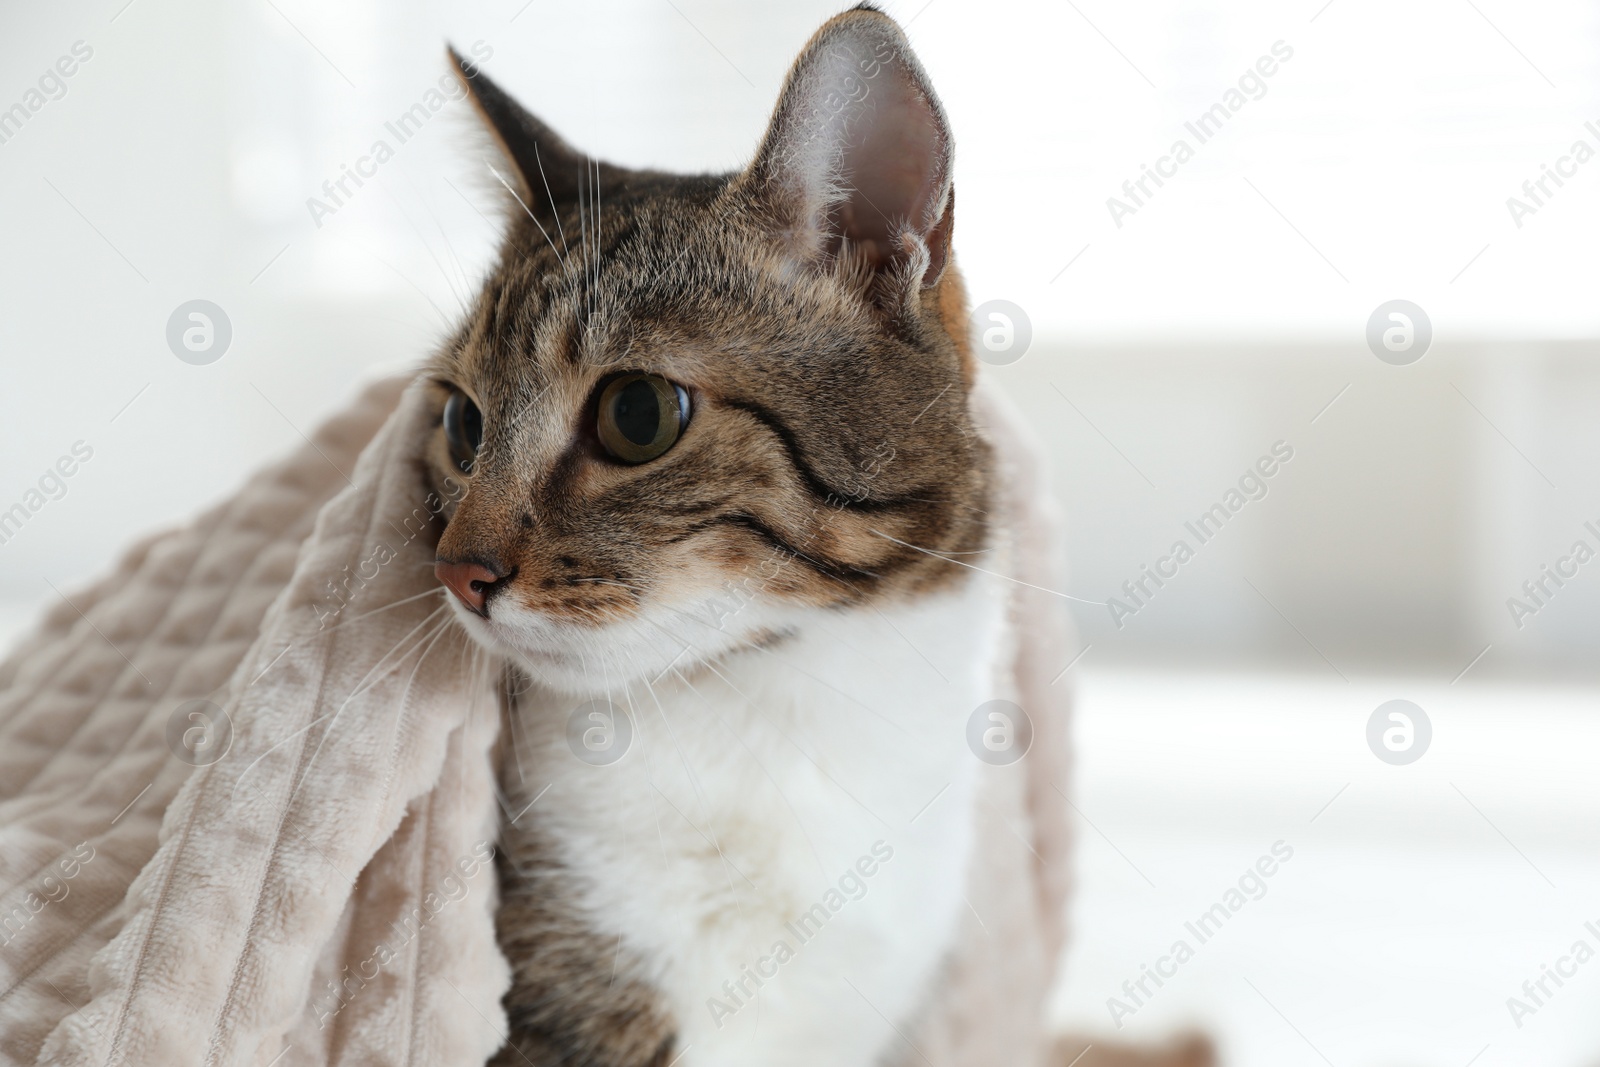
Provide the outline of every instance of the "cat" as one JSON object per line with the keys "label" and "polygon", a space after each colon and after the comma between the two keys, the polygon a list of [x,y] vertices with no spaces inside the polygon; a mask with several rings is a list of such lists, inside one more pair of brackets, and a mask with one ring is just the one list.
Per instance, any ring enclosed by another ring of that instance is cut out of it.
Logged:
{"label": "cat", "polygon": [[953,262],[953,139],[944,110],[898,24],[868,4],[825,23],[795,60],[752,163],[737,174],[682,176],[589,161],[453,52],[455,68],[502,159],[492,169],[508,193],[509,229],[482,292],[429,368],[441,419],[426,455],[432,483],[464,475],[468,491],[446,511],[436,571],[470,636],[508,663],[498,934],[514,976],[504,1004],[512,1031],[495,1064],[686,1067],[744,1064],[858,1067],[917,1059],[906,1037],[929,1001],[962,920],[977,761],[964,740],[968,716],[988,698],[1002,639],[1003,591],[988,574],[995,461],[970,410],[976,375],[962,281]]}

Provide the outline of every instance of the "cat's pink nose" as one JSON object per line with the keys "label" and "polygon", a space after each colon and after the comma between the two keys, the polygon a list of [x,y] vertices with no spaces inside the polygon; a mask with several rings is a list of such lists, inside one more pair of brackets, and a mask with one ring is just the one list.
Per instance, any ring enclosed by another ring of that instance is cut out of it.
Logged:
{"label": "cat's pink nose", "polygon": [[435,576],[447,587],[474,613],[487,618],[487,599],[497,585],[506,575],[476,561],[454,562],[439,559],[435,565]]}

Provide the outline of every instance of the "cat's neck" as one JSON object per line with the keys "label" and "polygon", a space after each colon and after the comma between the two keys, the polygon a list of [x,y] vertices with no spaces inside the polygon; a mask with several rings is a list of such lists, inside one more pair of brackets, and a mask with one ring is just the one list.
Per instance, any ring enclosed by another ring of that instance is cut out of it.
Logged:
{"label": "cat's neck", "polygon": [[[820,1062],[864,1067],[874,1061],[881,1020],[835,976],[845,972],[891,1018],[914,1011],[955,931],[968,852],[975,759],[966,742],[966,720],[978,705],[995,696],[989,666],[999,661],[1000,601],[992,580],[978,575],[910,604],[797,614],[786,639],[624,690],[617,702],[631,721],[631,748],[609,767],[587,763],[571,750],[566,702],[525,701],[514,727],[523,764],[504,773],[513,813],[546,788],[535,807],[539,854],[520,854],[517,827],[508,827],[507,848],[518,864],[558,864],[570,875],[576,913],[600,943],[621,951],[625,973],[646,975],[679,1036],[685,1065],[819,1063],[816,1034],[833,1034],[837,1043]],[[793,950],[794,959],[773,963],[779,942]]]}

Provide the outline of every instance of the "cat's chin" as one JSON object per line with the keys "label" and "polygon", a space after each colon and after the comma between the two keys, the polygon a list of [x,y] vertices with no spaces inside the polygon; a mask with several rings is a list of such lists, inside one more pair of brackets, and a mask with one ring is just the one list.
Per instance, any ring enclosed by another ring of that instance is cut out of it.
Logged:
{"label": "cat's chin", "polygon": [[651,618],[649,608],[641,616],[600,627],[582,626],[552,618],[534,610],[510,604],[493,606],[487,620],[452,599],[452,611],[467,633],[482,648],[513,661],[543,687],[574,697],[594,697],[619,693],[636,682],[653,683],[669,673],[690,674],[705,663],[753,646],[766,644],[775,629],[758,625],[736,629],[706,626],[698,641],[691,641],[673,630],[683,630],[688,613],[676,610],[665,614],[665,621]]}

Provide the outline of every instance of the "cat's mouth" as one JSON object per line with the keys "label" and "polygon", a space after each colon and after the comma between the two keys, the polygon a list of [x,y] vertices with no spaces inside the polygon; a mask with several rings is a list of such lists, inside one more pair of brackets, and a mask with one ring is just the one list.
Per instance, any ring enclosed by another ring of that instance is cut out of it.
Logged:
{"label": "cat's mouth", "polygon": [[646,602],[628,617],[601,624],[575,622],[531,607],[508,595],[496,596],[481,609],[453,594],[449,598],[454,615],[473,640],[490,652],[511,658],[546,686],[569,694],[588,697],[617,692],[635,682],[651,682],[671,672],[688,673],[740,649],[765,647],[786,631],[753,607],[731,618],[716,596],[683,607]]}

